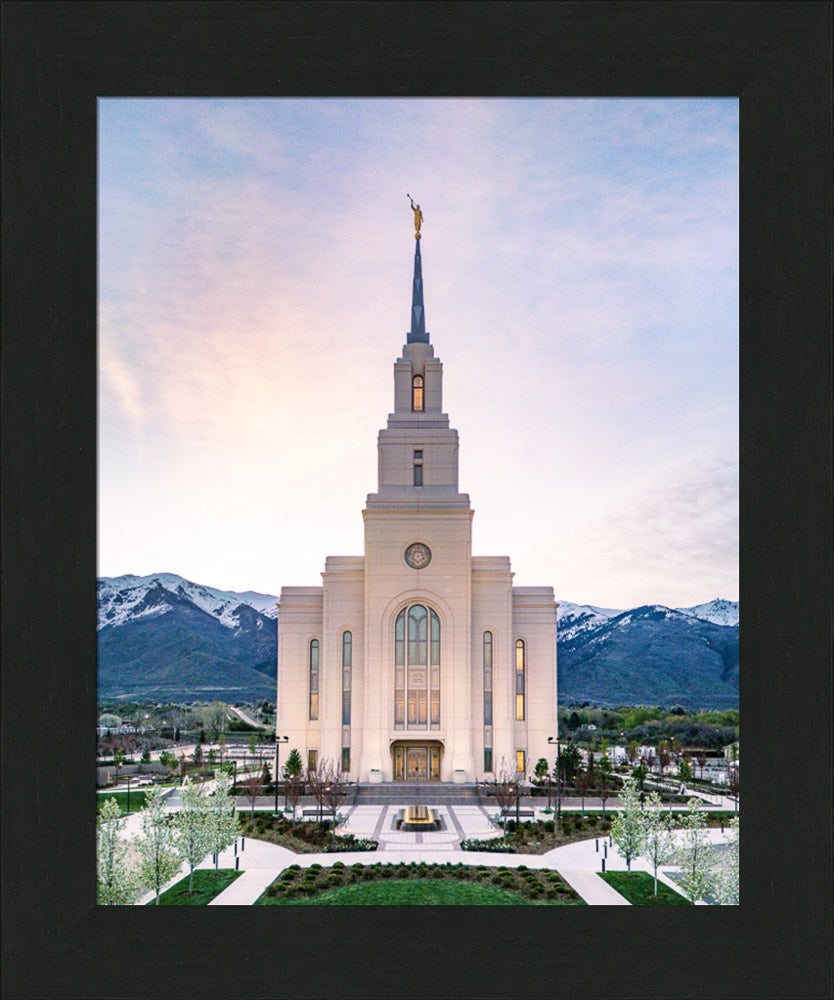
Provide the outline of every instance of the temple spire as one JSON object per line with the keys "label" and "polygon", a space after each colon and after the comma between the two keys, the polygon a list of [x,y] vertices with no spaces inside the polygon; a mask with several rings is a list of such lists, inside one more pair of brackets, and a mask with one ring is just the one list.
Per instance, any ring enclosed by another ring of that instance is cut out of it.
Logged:
{"label": "temple spire", "polygon": [[429,337],[426,331],[424,310],[420,242],[418,237],[415,248],[414,271],[411,316],[411,323],[407,338],[407,343],[419,342],[428,343]]}
{"label": "temple spire", "polygon": [[407,343],[428,343],[429,339],[425,326],[425,320],[420,245],[423,214],[419,205],[414,202],[410,195],[407,195],[414,215],[415,237],[415,256],[410,330],[407,336]]}

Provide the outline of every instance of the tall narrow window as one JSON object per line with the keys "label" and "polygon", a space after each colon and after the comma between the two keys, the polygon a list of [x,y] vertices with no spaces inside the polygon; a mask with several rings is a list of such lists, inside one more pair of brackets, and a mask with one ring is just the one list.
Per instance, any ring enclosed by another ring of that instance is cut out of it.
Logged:
{"label": "tall narrow window", "polygon": [[415,412],[421,412],[424,410],[423,397],[424,387],[423,376],[419,375],[414,375],[412,382],[412,410]]}
{"label": "tall narrow window", "polygon": [[341,755],[341,771],[346,773],[350,771],[350,747],[343,747]]}
{"label": "tall narrow window", "polygon": [[318,760],[318,749],[312,749],[308,751],[308,770],[313,771],[317,770]]}
{"label": "tall narrow window", "polygon": [[516,720],[521,721],[525,719],[525,646],[524,641],[519,639],[516,644],[515,695],[516,693]]}
{"label": "tall narrow window", "polygon": [[440,623],[436,612],[421,605],[415,605],[401,611],[396,620],[394,642],[395,653],[394,702],[394,729],[440,729]]}
{"label": "tall narrow window", "polygon": [[395,690],[394,723],[395,730],[404,728],[405,720],[405,618],[406,613],[404,609],[397,617],[395,628]]}
{"label": "tall narrow window", "polygon": [[351,684],[352,662],[352,635],[351,631],[345,631],[342,638],[342,726],[349,726],[351,719]]}
{"label": "tall narrow window", "polygon": [[483,713],[484,735],[484,769],[487,773],[492,771],[493,711],[493,635],[491,631],[484,631],[483,636]]}
{"label": "tall narrow window", "polygon": [[423,453],[422,449],[415,449],[413,452],[413,485],[416,487],[423,487]]}
{"label": "tall narrow window", "polygon": [[519,775],[523,775],[526,771],[526,754],[525,750],[516,750],[516,770]]}
{"label": "tall narrow window", "polygon": [[309,720],[314,721],[318,720],[319,714],[319,641],[316,639],[312,639],[309,645]]}
{"label": "tall narrow window", "polygon": [[430,611],[430,725],[432,729],[440,729],[440,626],[438,617],[434,611]]}

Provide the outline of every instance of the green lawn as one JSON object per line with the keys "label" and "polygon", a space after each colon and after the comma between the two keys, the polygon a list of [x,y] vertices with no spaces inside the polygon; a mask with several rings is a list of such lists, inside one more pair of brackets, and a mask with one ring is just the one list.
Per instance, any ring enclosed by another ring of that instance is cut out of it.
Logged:
{"label": "green lawn", "polygon": [[355,864],[349,866],[335,862],[326,868],[318,864],[303,868],[297,864],[289,867],[271,884],[257,901],[257,905],[523,905],[536,904],[559,905],[584,905],[581,897],[554,872],[547,870],[529,870],[524,866],[515,869],[445,863]]}
{"label": "green lawn", "polygon": [[264,905],[532,905],[530,901],[514,892],[497,887],[481,885],[469,882],[456,882],[440,879],[423,879],[419,880],[396,880],[355,884],[330,890],[310,898],[285,900],[276,898],[262,897],[257,902]]}
{"label": "green lawn", "polygon": [[[121,791],[117,792],[105,792],[97,794],[97,812],[101,809],[107,799],[115,799],[123,813],[127,813],[127,800],[128,796],[126,791]],[[130,791],[130,813],[135,812],[144,808],[146,795],[145,791],[136,789]]]}
{"label": "green lawn", "polygon": [[[198,869],[194,871],[193,884],[193,894],[189,894],[188,890],[189,880],[187,876],[160,895],[160,905],[206,905],[243,873],[232,869],[221,869],[216,872],[212,869]],[[148,905],[156,905],[154,898]]]}
{"label": "green lawn", "polygon": [[687,899],[658,880],[657,896],[654,895],[654,876],[645,872],[628,872],[614,871],[598,874],[611,886],[634,905],[691,905]]}

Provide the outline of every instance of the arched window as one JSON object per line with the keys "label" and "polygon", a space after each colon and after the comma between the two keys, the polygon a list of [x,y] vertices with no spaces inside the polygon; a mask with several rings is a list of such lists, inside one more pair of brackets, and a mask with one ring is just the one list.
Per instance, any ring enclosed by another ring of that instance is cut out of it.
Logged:
{"label": "arched window", "polygon": [[519,639],[516,644],[515,684],[516,704],[516,721],[523,721],[525,717],[525,644],[523,640]]}
{"label": "arched window", "polygon": [[415,375],[412,380],[412,410],[415,412],[422,412],[424,409],[424,383],[423,376],[419,375]]}
{"label": "arched window", "polygon": [[319,714],[319,641],[316,639],[311,639],[309,646],[309,720],[314,721],[318,720]]}
{"label": "arched window", "polygon": [[440,729],[440,621],[435,611],[418,604],[402,610],[395,621],[395,656],[394,729]]}

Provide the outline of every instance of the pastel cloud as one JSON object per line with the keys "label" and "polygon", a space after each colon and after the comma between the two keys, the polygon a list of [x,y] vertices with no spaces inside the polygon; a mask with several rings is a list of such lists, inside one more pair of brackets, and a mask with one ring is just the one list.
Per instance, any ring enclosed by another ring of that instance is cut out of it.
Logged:
{"label": "pastel cloud", "polygon": [[[612,581],[609,598],[589,591],[585,599],[617,605],[616,579],[631,593],[639,589],[640,563],[626,575],[613,547],[570,552],[528,538],[537,514],[579,525],[592,496],[602,489],[634,511],[630,521],[607,515],[607,535],[632,537],[647,508],[633,499],[645,469],[665,469],[673,457],[699,448],[705,477],[737,449],[737,105],[734,101],[195,101],[102,101],[101,150],[101,572],[171,570],[214,585],[275,591],[284,583],[315,582],[325,554],[361,550],[361,504],[375,485],[374,438],[391,405],[391,364],[403,341],[408,317],[412,245],[406,190],[421,202],[426,216],[423,251],[428,328],[445,368],[445,406],[461,433],[461,482],[474,498],[478,551],[510,553],[527,582],[552,582],[566,598],[584,589],[589,552],[599,580]],[[712,558],[714,586],[690,602],[728,593],[735,581],[732,546]],[[644,562],[646,590],[664,592],[647,522],[647,541],[633,554]],[[159,523],[143,523],[145,505],[164,492],[174,526],[162,541]],[[736,514],[732,495],[706,491],[715,518],[732,535]],[[704,552],[701,525],[670,500],[694,538],[693,558]],[[532,513],[516,524],[519,495],[532,499]],[[224,523],[238,511],[234,536],[223,539]],[[128,549],[127,536],[145,541]]]}

